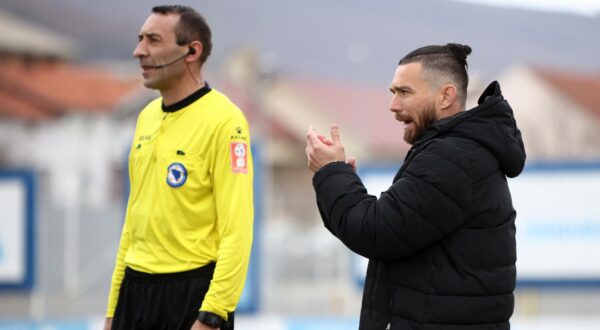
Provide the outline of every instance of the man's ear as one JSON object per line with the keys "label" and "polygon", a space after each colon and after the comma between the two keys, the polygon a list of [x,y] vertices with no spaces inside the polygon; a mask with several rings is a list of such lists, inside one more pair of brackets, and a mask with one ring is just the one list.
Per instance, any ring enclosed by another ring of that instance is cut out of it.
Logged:
{"label": "man's ear", "polygon": [[457,89],[455,85],[451,84],[445,84],[440,88],[439,102],[441,110],[445,110],[451,107],[457,100]]}
{"label": "man's ear", "polygon": [[202,56],[203,46],[201,42],[197,41],[192,41],[189,45],[188,57],[187,55],[186,60],[188,62],[195,61]]}

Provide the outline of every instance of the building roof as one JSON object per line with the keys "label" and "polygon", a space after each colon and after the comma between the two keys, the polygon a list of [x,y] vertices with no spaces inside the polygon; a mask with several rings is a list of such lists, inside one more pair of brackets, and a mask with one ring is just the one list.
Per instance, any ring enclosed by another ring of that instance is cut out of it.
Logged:
{"label": "building roof", "polygon": [[544,68],[534,68],[534,73],[561,92],[567,97],[580,106],[585,109],[591,111],[600,116],[600,72],[594,73],[586,73],[571,71],[567,71]]}
{"label": "building roof", "polygon": [[[368,85],[357,85],[331,81],[302,79],[288,81],[289,86],[311,102],[333,122],[339,124],[343,140],[345,134],[353,134],[355,139],[362,141],[369,155],[381,159],[397,159],[405,154],[410,147],[403,139],[403,125],[395,120],[394,114],[389,111],[389,104],[391,96],[387,88]],[[322,132],[328,137],[329,132]],[[327,129],[328,125],[319,129]]]}
{"label": "building roof", "polygon": [[74,41],[66,37],[50,31],[46,28],[18,19],[18,18],[0,10],[0,52],[7,53],[59,58],[67,59],[72,58],[77,47]]}
{"label": "building roof", "polygon": [[128,79],[119,79],[107,72],[97,69],[60,62],[27,63],[23,61],[11,61],[0,65],[0,116],[28,120],[42,120],[66,113],[79,112],[91,113],[111,111],[120,99],[141,85],[138,80]]}
{"label": "building roof", "polygon": [[281,123],[271,116],[265,114],[259,110],[258,100],[254,100],[252,96],[246,90],[226,79],[217,81],[213,87],[217,86],[217,89],[225,94],[229,98],[241,109],[251,126],[252,131],[256,133],[261,133],[258,135],[267,136],[271,139],[297,140],[297,137]]}

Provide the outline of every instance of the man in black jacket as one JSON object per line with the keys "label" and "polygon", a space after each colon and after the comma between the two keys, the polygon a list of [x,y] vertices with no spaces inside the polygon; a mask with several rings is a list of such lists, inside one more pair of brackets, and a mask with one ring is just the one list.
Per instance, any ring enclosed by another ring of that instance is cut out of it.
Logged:
{"label": "man in black jacket", "polygon": [[404,123],[404,139],[412,146],[394,179],[391,187],[378,198],[368,194],[354,168],[354,160],[346,158],[337,125],[331,125],[331,141],[309,127],[307,152],[309,168],[315,172],[313,182],[319,210],[325,226],[354,252],[370,259],[366,277],[359,328],[368,330],[429,329],[510,329],[509,321],[514,309],[514,291],[516,275],[515,213],[506,177],[516,177],[523,170],[525,159],[524,146],[511,109],[503,97],[498,82],[491,83],[479,99],[479,106],[464,112],[468,81],[466,57],[471,53],[471,47],[458,44],[448,44],[444,46],[426,46],[409,53],[399,63],[392,82],[390,110],[398,121]]}

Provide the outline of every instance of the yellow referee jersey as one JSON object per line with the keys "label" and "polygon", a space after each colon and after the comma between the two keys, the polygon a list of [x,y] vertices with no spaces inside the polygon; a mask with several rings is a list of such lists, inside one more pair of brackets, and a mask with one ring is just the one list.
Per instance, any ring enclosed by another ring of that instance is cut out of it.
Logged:
{"label": "yellow referee jersey", "polygon": [[113,317],[125,268],[129,267],[135,270],[148,273],[168,273],[188,271],[216,261],[216,266],[213,278],[200,310],[215,313],[227,320],[227,312],[233,312],[241,295],[245,281],[252,241],[253,207],[253,172],[248,125],[243,113],[223,94],[205,87],[205,94],[185,107],[174,112],[163,112],[161,98],[154,100],[140,113],[129,158],[130,194],[110,291],[106,317]]}

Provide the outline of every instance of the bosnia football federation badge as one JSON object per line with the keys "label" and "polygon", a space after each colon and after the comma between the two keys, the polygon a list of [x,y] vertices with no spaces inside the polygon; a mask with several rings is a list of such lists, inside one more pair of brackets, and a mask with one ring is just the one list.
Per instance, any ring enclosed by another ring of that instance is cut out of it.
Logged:
{"label": "bosnia football federation badge", "polygon": [[187,171],[184,165],[180,163],[172,163],[168,168],[167,178],[166,180],[168,184],[172,187],[179,187],[183,185],[186,181],[187,177]]}
{"label": "bosnia football federation badge", "polygon": [[230,146],[231,146],[231,158],[232,172],[237,173],[247,173],[247,161],[248,157],[247,156],[248,152],[247,148],[247,144],[242,142],[232,142]]}

